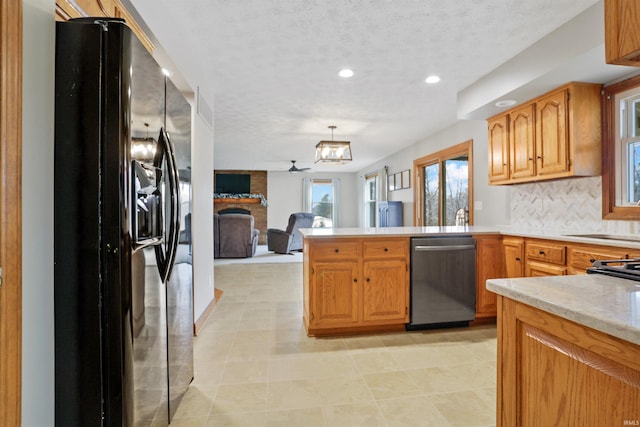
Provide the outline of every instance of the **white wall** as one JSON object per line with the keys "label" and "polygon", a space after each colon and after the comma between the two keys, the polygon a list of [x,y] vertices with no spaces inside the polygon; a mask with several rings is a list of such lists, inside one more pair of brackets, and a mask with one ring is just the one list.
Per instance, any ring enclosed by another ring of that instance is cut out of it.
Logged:
{"label": "white wall", "polygon": [[50,0],[23,0],[23,113],[22,222],[23,281],[22,286],[22,426],[54,426],[54,357],[53,268],[53,156],[54,83],[54,2]]}
{"label": "white wall", "polygon": [[213,260],[214,256],[213,251],[213,158],[214,139],[213,130],[196,111],[192,125],[193,130],[192,153],[191,163],[192,167],[193,201],[192,209],[193,225],[193,267],[194,279],[193,283],[194,305],[194,320],[198,320],[214,298]]}
{"label": "white wall", "polygon": [[357,186],[357,175],[352,173],[301,173],[293,174],[286,172],[268,172],[267,179],[268,218],[267,222],[268,228],[285,229],[289,216],[293,213],[303,211],[303,178],[324,179],[340,179],[341,184],[340,195],[339,227],[358,227],[358,212],[360,200]]}
{"label": "white wall", "polygon": [[[413,145],[394,154],[360,171],[357,188],[358,194],[362,194],[364,183],[364,175],[388,165],[390,174],[413,168],[413,160],[469,140],[473,140],[473,171],[474,225],[510,225],[510,193],[508,188],[497,186],[488,186],[488,134],[486,121],[482,120],[459,121],[453,126],[437,134],[427,137]],[[404,225],[413,225],[413,192],[415,184],[412,173],[411,184],[411,189],[389,192],[389,200],[399,200],[405,202],[403,207]],[[363,225],[363,208],[361,203],[359,207],[359,225]]]}

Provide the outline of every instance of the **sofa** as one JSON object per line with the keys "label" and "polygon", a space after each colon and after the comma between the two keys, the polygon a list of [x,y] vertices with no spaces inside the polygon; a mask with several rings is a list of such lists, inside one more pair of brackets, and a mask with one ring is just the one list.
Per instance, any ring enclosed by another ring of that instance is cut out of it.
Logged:
{"label": "sofa", "polygon": [[300,228],[312,228],[314,220],[314,214],[301,212],[291,214],[287,225],[286,230],[272,229],[267,229],[267,240],[268,250],[282,254],[287,254],[293,251],[299,251],[303,249],[303,238],[299,231]]}
{"label": "sofa", "polygon": [[214,214],[214,258],[244,258],[251,257],[255,254],[260,231],[254,227],[254,217],[250,215],[240,214],[223,214],[225,215]]}

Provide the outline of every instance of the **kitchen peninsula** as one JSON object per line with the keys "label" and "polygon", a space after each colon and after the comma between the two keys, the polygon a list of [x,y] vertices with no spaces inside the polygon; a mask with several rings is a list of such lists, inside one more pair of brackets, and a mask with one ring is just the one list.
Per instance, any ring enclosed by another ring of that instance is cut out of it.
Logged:
{"label": "kitchen peninsula", "polygon": [[597,274],[583,275],[488,280],[486,288],[498,294],[498,368],[497,425],[505,427],[519,425],[554,425],[609,426],[640,425],[640,282]]}
{"label": "kitchen peninsula", "polygon": [[605,239],[594,236],[522,232],[506,227],[468,226],[464,227],[396,227],[374,228],[313,228],[300,230],[304,238],[304,286],[303,291],[304,323],[309,336],[393,330],[404,330],[410,315],[410,237],[473,236],[476,241],[476,322],[493,321],[498,311],[496,294],[487,290],[485,284],[488,279],[510,277],[562,275],[583,273],[596,259],[613,259],[639,257],[640,242]]}
{"label": "kitchen peninsula", "polygon": [[[410,318],[410,237],[427,237],[470,235],[477,239],[477,261],[488,257],[503,260],[501,236],[496,227],[467,226],[463,227],[395,227],[373,228],[323,228],[301,229],[304,239],[303,257],[304,261],[304,322],[308,335],[326,335],[377,331],[404,330]],[[476,319],[495,316],[495,302],[490,301],[483,306],[486,296],[495,301],[495,296],[484,289],[484,283],[488,277],[501,277],[493,270],[496,266],[502,271],[502,263],[494,264],[480,261],[476,274],[482,286],[478,288]],[[485,317],[482,307],[488,307]]]}

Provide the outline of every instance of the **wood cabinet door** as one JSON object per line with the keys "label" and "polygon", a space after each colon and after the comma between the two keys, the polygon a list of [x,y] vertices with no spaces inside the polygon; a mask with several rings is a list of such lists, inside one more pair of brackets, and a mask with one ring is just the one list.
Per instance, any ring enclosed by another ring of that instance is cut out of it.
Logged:
{"label": "wood cabinet door", "polygon": [[406,259],[390,259],[386,260],[365,261],[363,267],[363,275],[364,279],[362,288],[363,300],[363,322],[377,322],[396,321],[408,322],[408,265]]}
{"label": "wood cabinet door", "polygon": [[508,133],[509,117],[507,114],[491,119],[488,124],[488,129],[489,137],[488,141],[489,161],[489,179],[490,183],[495,183],[505,181],[509,179],[509,131]]}
{"label": "wood cabinet door", "polygon": [[551,94],[536,101],[536,131],[535,135],[536,147],[536,172],[538,176],[560,174],[565,174],[570,171],[569,156],[569,140],[567,118],[567,107],[568,89]]}
{"label": "wood cabinet door", "polygon": [[340,325],[347,325],[358,321],[359,292],[358,273],[359,262],[355,261],[331,261],[329,262],[317,262],[312,264],[312,289],[314,293],[310,316],[310,324],[317,327]]}
{"label": "wood cabinet door", "polygon": [[507,278],[511,278],[524,277],[524,243],[523,239],[504,238],[503,241],[505,264],[505,274]]}
{"label": "wood cabinet door", "polygon": [[486,289],[486,282],[488,279],[505,277],[503,248],[501,236],[497,235],[495,236],[474,236],[476,240],[476,318],[495,316],[497,311],[496,298],[496,294]]}
{"label": "wood cabinet door", "polygon": [[510,174],[512,179],[535,177],[535,160],[534,162],[535,149],[534,132],[535,134],[534,115],[534,104],[529,104],[513,110],[509,117],[509,135],[510,157]]}

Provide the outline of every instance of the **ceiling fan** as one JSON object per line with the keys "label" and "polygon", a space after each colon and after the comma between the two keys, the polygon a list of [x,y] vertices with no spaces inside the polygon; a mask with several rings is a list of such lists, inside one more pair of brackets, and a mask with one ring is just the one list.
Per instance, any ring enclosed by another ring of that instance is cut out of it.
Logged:
{"label": "ceiling fan", "polygon": [[297,168],[295,164],[296,162],[296,160],[291,160],[292,164],[291,168],[289,168],[288,172],[292,173],[296,173],[305,171],[311,169],[309,168]]}

